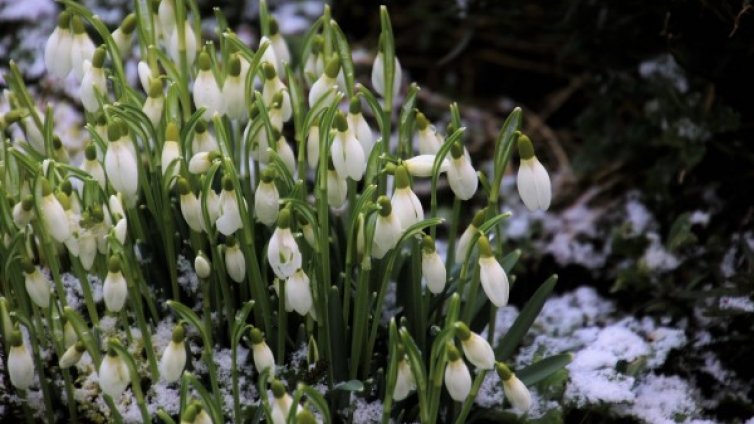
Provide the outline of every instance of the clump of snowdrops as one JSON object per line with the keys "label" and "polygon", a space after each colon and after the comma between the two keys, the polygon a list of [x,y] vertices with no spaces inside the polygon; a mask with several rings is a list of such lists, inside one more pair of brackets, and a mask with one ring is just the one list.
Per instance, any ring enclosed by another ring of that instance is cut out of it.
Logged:
{"label": "clump of snowdrops", "polygon": [[[229,29],[221,12],[216,9],[216,40],[202,40],[197,6],[193,0],[135,1],[135,11],[113,30],[80,4],[67,0],[45,50],[45,63],[52,80],[74,79],[80,87],[80,99],[90,140],[80,152],[68,149],[55,132],[52,104],[40,110],[24,85],[21,71],[11,62],[4,95],[11,109],[1,117],[0,258],[3,264],[0,311],[6,368],[27,420],[36,412],[50,422],[64,413],[70,423],[81,419],[82,402],[77,394],[92,375],[106,407],[102,417],[120,423],[125,403],[135,402],[142,420],[189,423],[258,421],[300,423],[352,420],[351,397],[382,399],[382,419],[465,422],[486,373],[498,372],[508,404],[522,414],[531,407],[530,387],[568,363],[569,354],[550,357],[516,371],[504,362],[510,359],[556,282],[554,276],[542,284],[498,346],[491,346],[497,308],[507,305],[513,277],[508,275],[522,252],[507,249],[498,225],[510,215],[501,211],[500,184],[514,151],[519,151],[518,189],[528,209],[548,209],[551,195],[549,178],[528,137],[520,132],[521,110],[516,108],[500,127],[489,173],[478,172],[464,144],[464,126],[456,104],[450,106],[451,121],[439,131],[419,109],[416,84],[406,85],[395,53],[389,13],[383,8],[369,87],[357,82],[349,44],[327,8],[304,37],[300,54],[293,57],[264,1],[260,6],[261,38],[252,48]],[[157,383],[180,388],[180,409],[171,415],[149,393]],[[231,348],[230,382],[222,381],[213,356],[218,348]],[[256,398],[241,396],[240,369],[256,368]],[[151,338],[162,321],[174,322],[171,339],[158,351]],[[64,278],[77,278],[83,306],[73,308]],[[124,60],[138,60],[139,87],[128,85]],[[399,298],[388,321],[381,320],[391,284]],[[421,180],[429,181],[430,195],[421,201],[412,188]],[[304,344],[307,362],[295,368],[289,358]],[[179,269],[180,256],[193,260],[193,270]],[[41,403],[26,402],[29,391],[41,391]],[[250,349],[249,362],[237,362],[239,349]],[[196,293],[178,282],[198,279]],[[444,226],[449,235],[438,243],[437,228]],[[222,396],[220,387],[232,387],[230,399]],[[207,373],[194,373],[201,361]]]}

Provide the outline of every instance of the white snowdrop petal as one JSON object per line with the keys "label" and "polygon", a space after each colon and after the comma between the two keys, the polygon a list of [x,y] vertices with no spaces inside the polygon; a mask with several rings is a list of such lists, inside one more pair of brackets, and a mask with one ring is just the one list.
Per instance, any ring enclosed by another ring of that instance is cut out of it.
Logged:
{"label": "white snowdrop petal", "polygon": [[267,343],[263,342],[262,343],[254,344],[252,346],[252,350],[255,367],[259,373],[263,372],[266,369],[270,368],[270,375],[274,375],[275,369],[275,363],[273,354]]}
{"label": "white snowdrop petal", "polygon": [[530,409],[532,401],[530,392],[520,379],[513,374],[509,379],[503,382],[503,387],[506,398],[508,399],[513,407],[518,410],[524,412]]}
{"label": "white snowdrop petal", "polygon": [[467,366],[460,358],[458,360],[450,362],[446,365],[445,374],[445,386],[452,399],[458,402],[464,401],[469,394],[471,387],[471,377]]}
{"label": "white snowdrop petal", "polygon": [[289,277],[301,267],[302,258],[297,244],[289,228],[282,229],[278,227],[273,233],[268,246],[268,262],[278,278],[285,279]]}
{"label": "white snowdrop petal", "polygon": [[164,350],[159,363],[159,369],[161,378],[165,381],[169,383],[175,382],[179,380],[185,367],[187,358],[185,344],[184,342],[177,343],[171,340]]}
{"label": "white snowdrop petal", "polygon": [[242,282],[245,278],[246,272],[245,258],[242,252],[238,246],[234,246],[226,249],[225,254],[225,263],[228,274],[232,280],[238,283]]}
{"label": "white snowdrop petal", "polygon": [[58,200],[52,193],[43,197],[41,204],[41,210],[44,221],[44,225],[45,229],[56,242],[63,243],[71,236],[71,231],[69,221],[64,209]]}
{"label": "white snowdrop petal", "polygon": [[27,390],[33,384],[34,374],[34,366],[31,354],[22,343],[20,346],[14,346],[10,348],[7,360],[7,369],[11,383],[17,390]]}
{"label": "white snowdrop petal", "polygon": [[494,257],[479,258],[480,274],[480,281],[485,293],[489,299],[495,306],[500,307],[507,305],[509,296],[509,284],[507,276],[502,267]]}
{"label": "white snowdrop petal", "polygon": [[107,310],[115,313],[119,312],[125,304],[127,297],[127,284],[122,272],[108,272],[108,273],[103,284],[103,297]]}
{"label": "white snowdrop petal", "polygon": [[491,369],[494,367],[495,361],[494,351],[488,342],[483,338],[477,334],[472,332],[469,339],[462,341],[462,347],[466,358],[478,369]]}
{"label": "white snowdrop petal", "polygon": [[286,281],[285,290],[286,301],[296,312],[302,316],[306,316],[313,306],[313,302],[310,285],[310,278],[301,270],[299,270]]}
{"label": "white snowdrop petal", "polygon": [[279,194],[274,182],[266,183],[262,181],[258,186],[255,197],[255,211],[257,219],[265,225],[270,226],[274,225],[277,221],[279,210]]}
{"label": "white snowdrop petal", "polygon": [[422,252],[422,274],[429,290],[431,292],[435,294],[441,293],[445,286],[447,278],[445,265],[438,253],[435,251],[431,253]]}
{"label": "white snowdrop petal", "polygon": [[128,369],[125,363],[117,356],[112,356],[107,353],[103,358],[99,368],[98,377],[100,387],[104,393],[109,395],[116,401],[130,383],[130,378]]}
{"label": "white snowdrop petal", "polygon": [[412,391],[416,389],[416,383],[415,378],[408,362],[404,358],[398,363],[398,368],[395,387],[393,393],[393,399],[396,401],[400,401],[406,398]]}

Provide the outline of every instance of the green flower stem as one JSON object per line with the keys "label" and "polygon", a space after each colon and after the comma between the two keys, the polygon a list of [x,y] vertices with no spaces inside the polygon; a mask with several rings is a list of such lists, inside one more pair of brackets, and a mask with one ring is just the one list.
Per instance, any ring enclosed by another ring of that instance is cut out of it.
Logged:
{"label": "green flower stem", "polygon": [[237,354],[238,346],[243,335],[248,328],[246,321],[250,312],[254,305],[254,301],[248,301],[236,314],[232,323],[231,352],[231,367],[232,391],[234,403],[233,407],[234,415],[234,422],[242,422],[240,396],[238,368],[237,367]]}
{"label": "green flower stem", "polygon": [[471,322],[474,317],[474,313],[476,309],[478,293],[479,289],[480,281],[480,274],[479,267],[476,267],[474,272],[472,276],[471,282],[463,309],[462,321],[467,322]]}
{"label": "green flower stem", "polygon": [[413,332],[416,336],[418,346],[421,351],[425,351],[426,346],[427,322],[427,314],[425,298],[429,297],[428,293],[423,293],[421,285],[422,280],[421,263],[421,239],[411,239],[410,274],[410,300],[408,304],[413,306],[414,310],[409,312],[408,316],[413,318]]}
{"label": "green flower stem", "polygon": [[[176,81],[181,88],[180,93],[184,122],[188,121],[191,116],[191,102],[189,97],[188,88],[190,85],[190,76],[189,65],[187,61],[185,25],[186,13],[184,1],[180,0],[175,2],[176,20],[176,26],[178,38],[179,70],[180,79]],[[201,44],[197,42],[197,48]]]}
{"label": "green flower stem", "polygon": [[287,329],[287,312],[285,308],[285,294],[287,283],[286,281],[279,281],[278,308],[277,338],[276,336],[277,347],[275,357],[277,365],[283,365],[285,357],[285,345]]}
{"label": "green flower stem", "polygon": [[462,409],[459,414],[455,422],[457,424],[462,424],[466,422],[466,419],[469,413],[480,388],[484,380],[486,375],[489,370],[477,370],[477,374],[474,380],[471,390],[469,394],[463,403]]}
{"label": "green flower stem", "polygon": [[451,270],[456,260],[455,255],[456,242],[459,226],[461,206],[461,200],[454,196],[450,222],[450,226],[446,257],[446,269]]}
{"label": "green flower stem", "polygon": [[[323,117],[320,124],[320,146],[316,194],[317,202],[317,221],[319,225],[319,251],[321,268],[319,266],[320,275],[316,282],[317,296],[317,322],[319,330],[318,335],[320,339],[319,345],[324,347],[326,361],[331,361],[333,347],[331,343],[328,325],[329,321],[328,292],[331,279],[330,268],[330,236],[329,209],[327,193],[327,170],[331,138],[330,132],[335,113],[338,109],[338,105],[344,95],[338,93]],[[332,388],[334,381],[333,368],[331,364],[328,368],[328,387]],[[326,5],[325,14],[330,13]]]}
{"label": "green flower stem", "polygon": [[492,345],[494,340],[494,336],[496,328],[497,318],[496,320],[498,309],[494,304],[490,303],[490,314],[489,318],[488,327],[487,341]]}
{"label": "green flower stem", "polygon": [[383,405],[382,424],[388,424],[390,421],[390,413],[392,412],[393,392],[396,384],[399,360],[398,353],[399,337],[395,318],[391,318],[388,331],[389,335],[388,344],[388,357],[387,372],[385,376],[386,384]]}

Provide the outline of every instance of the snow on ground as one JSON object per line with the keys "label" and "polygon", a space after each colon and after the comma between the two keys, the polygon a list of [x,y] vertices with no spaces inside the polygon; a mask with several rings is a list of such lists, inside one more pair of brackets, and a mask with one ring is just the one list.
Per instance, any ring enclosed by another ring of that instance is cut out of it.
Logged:
{"label": "snow on ground", "polygon": [[[614,303],[599,296],[593,288],[583,287],[549,299],[532,327],[524,345],[512,363],[515,369],[520,369],[532,363],[535,359],[570,351],[575,357],[567,368],[569,375],[564,394],[564,404],[573,407],[585,408],[596,407],[607,408],[618,416],[631,416],[648,423],[697,422],[702,419],[698,391],[692,383],[678,376],[662,376],[655,372],[664,364],[671,350],[683,348],[689,343],[684,330],[650,318],[622,317],[617,315]],[[499,379],[495,373],[490,373],[485,379],[476,402],[481,407],[500,407],[504,397]],[[494,337],[499,340],[516,319],[518,312],[514,305],[499,309]],[[532,387],[535,404],[527,417],[536,419],[550,409],[559,407],[557,403],[539,394]]]}

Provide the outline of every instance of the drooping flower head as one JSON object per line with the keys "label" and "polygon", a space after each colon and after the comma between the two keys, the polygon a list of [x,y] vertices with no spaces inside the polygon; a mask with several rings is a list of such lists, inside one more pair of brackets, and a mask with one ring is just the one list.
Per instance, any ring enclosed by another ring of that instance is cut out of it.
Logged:
{"label": "drooping flower head", "polygon": [[547,171],[539,161],[534,153],[533,145],[527,136],[522,134],[518,139],[518,149],[521,160],[521,162],[517,176],[517,185],[519,194],[524,204],[529,210],[534,211],[538,209],[547,210],[550,206],[552,194],[551,182]]}

